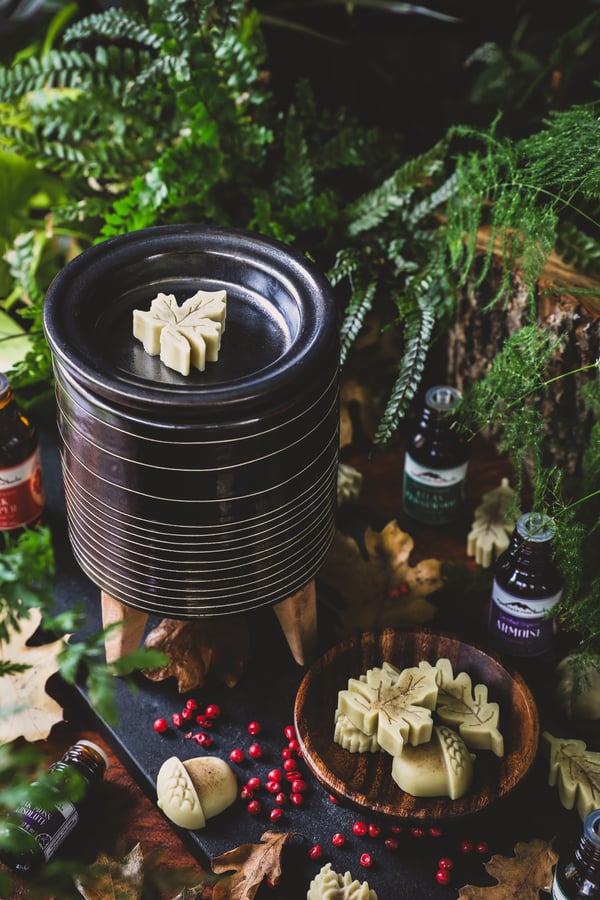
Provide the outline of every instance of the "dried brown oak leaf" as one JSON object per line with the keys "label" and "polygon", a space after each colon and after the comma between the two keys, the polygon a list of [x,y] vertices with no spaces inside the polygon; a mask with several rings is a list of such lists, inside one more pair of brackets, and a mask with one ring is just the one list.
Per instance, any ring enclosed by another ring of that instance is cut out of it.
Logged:
{"label": "dried brown oak leaf", "polygon": [[98,856],[95,861],[85,873],[75,878],[75,884],[81,896],[88,900],[107,900],[107,898],[119,898],[119,900],[141,900],[144,878],[144,857],[140,845],[136,844],[128,854],[122,859],[111,859],[103,853]]}
{"label": "dried brown oak leaf", "polygon": [[412,537],[400,529],[396,521],[392,519],[380,532],[368,527],[364,536],[365,555],[354,538],[337,531],[331,548],[319,573],[319,580],[341,597],[343,608],[338,611],[341,631],[368,630],[431,622],[435,615],[437,607],[427,598],[443,586],[440,560],[427,558],[411,566],[410,557],[415,545]]}
{"label": "dried brown oak leaf", "polygon": [[58,657],[68,637],[37,646],[27,646],[27,642],[39,627],[42,617],[41,611],[37,608],[30,608],[28,617],[20,621],[20,631],[12,630],[9,643],[0,642],[0,661],[26,666],[24,671],[3,676],[0,706],[0,744],[4,744],[22,736],[28,741],[46,740],[54,724],[63,721],[63,709],[45,690],[47,681],[59,668]]}
{"label": "dried brown oak leaf", "polygon": [[165,652],[169,659],[168,665],[143,673],[152,681],[162,681],[170,677],[176,677],[179,692],[183,693],[204,686],[209,672],[213,671],[231,688],[240,681],[245,661],[250,657],[250,639],[246,619],[241,616],[185,621],[164,619],[147,635],[145,646]]}
{"label": "dried brown oak leaf", "polygon": [[550,892],[553,874],[552,870],[558,857],[549,844],[537,839],[528,843],[522,842],[516,844],[513,858],[495,854],[485,865],[488,874],[497,880],[498,884],[491,886],[481,886],[467,885],[460,888],[458,895],[459,900],[526,900],[539,900],[539,891]]}
{"label": "dried brown oak leaf", "polygon": [[281,854],[285,844],[295,833],[267,831],[263,833],[259,844],[244,844],[212,860],[212,868],[215,873],[220,874],[235,870],[227,877],[218,882],[213,888],[213,900],[253,900],[264,879],[275,887],[281,878]]}

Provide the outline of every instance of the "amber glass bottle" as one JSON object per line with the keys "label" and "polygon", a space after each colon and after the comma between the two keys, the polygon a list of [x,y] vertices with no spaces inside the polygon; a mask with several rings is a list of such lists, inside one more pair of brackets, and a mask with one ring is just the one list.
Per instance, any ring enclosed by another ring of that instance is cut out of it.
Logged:
{"label": "amber glass bottle", "polygon": [[[34,872],[50,860],[67,836],[78,823],[82,809],[91,796],[95,787],[101,782],[109,765],[108,759],[102,748],[90,741],[81,740],[70,747],[61,759],[51,765],[49,771],[49,783],[43,794],[44,802],[33,800],[24,803],[12,812],[0,828],[0,858],[8,867],[21,872]],[[35,782],[31,791],[35,799]]]}
{"label": "amber glass bottle", "polygon": [[560,854],[555,870],[552,889],[552,900],[577,900],[577,898],[588,898],[588,900],[599,900],[600,896],[600,810],[594,810],[586,816],[583,826],[583,830],[578,843]]}
{"label": "amber glass bottle", "polygon": [[33,424],[28,420],[15,401],[9,381],[5,374],[0,373],[0,531],[18,533],[26,526],[34,526],[40,523],[44,505],[44,495],[39,446],[37,432]]}
{"label": "amber glass bottle", "polygon": [[455,388],[443,385],[431,388],[426,393],[424,406],[417,426],[408,440],[405,455],[402,503],[405,513],[422,524],[441,525],[453,523],[460,518],[464,510],[465,487],[468,459],[467,444],[457,429],[452,414],[461,396]]}
{"label": "amber glass bottle", "polygon": [[550,653],[553,648],[556,631],[556,622],[550,613],[562,597],[563,580],[552,559],[551,544],[555,529],[553,519],[540,513],[527,513],[519,518],[508,549],[497,558],[489,610],[489,626],[492,639],[499,650],[515,657],[533,657]]}

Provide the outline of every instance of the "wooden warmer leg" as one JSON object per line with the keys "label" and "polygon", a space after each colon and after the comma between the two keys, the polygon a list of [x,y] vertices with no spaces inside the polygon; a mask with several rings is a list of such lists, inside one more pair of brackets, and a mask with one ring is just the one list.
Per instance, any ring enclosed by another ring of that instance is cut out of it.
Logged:
{"label": "wooden warmer leg", "polygon": [[316,587],[313,579],[305,587],[292,596],[277,604],[273,608],[283,631],[294,659],[300,665],[310,664],[316,656],[317,644],[317,620]]}
{"label": "wooden warmer leg", "polygon": [[102,591],[101,598],[103,627],[105,628],[110,625],[120,625],[111,630],[105,637],[105,650],[107,663],[113,663],[124,655],[135,650],[140,646],[148,617],[147,613],[140,611],[121,603]]}

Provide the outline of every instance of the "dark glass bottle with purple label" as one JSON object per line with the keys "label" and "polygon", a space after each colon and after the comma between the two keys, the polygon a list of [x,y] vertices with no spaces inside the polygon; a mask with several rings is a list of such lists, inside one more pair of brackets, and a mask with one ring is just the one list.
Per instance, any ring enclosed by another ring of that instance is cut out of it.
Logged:
{"label": "dark glass bottle with purple label", "polygon": [[66,838],[79,822],[81,811],[92,795],[93,791],[102,780],[109,764],[108,759],[102,748],[90,741],[81,740],[69,748],[61,759],[51,765],[46,780],[31,785],[31,797],[10,813],[0,827],[0,860],[11,868],[24,873],[37,871],[49,861]]}
{"label": "dark glass bottle with purple label", "polygon": [[552,900],[577,900],[577,898],[588,898],[588,900],[600,900],[600,810],[594,810],[586,816],[578,842],[561,852],[555,868],[552,890]]}
{"label": "dark glass bottle with purple label", "polygon": [[489,629],[496,647],[502,652],[515,657],[535,657],[551,653],[554,647],[556,632],[556,621],[551,612],[560,601],[563,591],[563,580],[552,558],[552,540],[555,530],[554,522],[549,516],[539,513],[526,513],[519,518],[508,549],[497,558],[489,610]]}
{"label": "dark glass bottle with purple label", "polygon": [[461,396],[459,391],[450,386],[440,385],[429,389],[426,393],[424,406],[417,426],[408,440],[405,453],[402,501],[404,512],[419,523],[431,525],[445,525],[457,521],[464,511],[465,487],[468,458],[468,448],[466,442],[458,430],[452,414]]}

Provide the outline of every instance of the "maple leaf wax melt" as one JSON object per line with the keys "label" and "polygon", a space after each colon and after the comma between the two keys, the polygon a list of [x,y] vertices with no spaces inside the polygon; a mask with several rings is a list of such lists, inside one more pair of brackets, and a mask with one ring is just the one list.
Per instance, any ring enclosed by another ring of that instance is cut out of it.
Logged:
{"label": "maple leaf wax melt", "polygon": [[470,787],[473,777],[474,756],[470,754],[462,738],[454,731],[446,726],[434,726],[432,740],[426,744],[415,747],[405,746],[401,755],[394,758],[392,762],[392,777],[401,789],[414,796],[425,797],[447,796],[453,800],[462,797]]}
{"label": "maple leaf wax melt", "polygon": [[306,900],[377,900],[377,893],[370,888],[367,882],[359,882],[353,879],[349,871],[342,875],[333,870],[331,863],[327,863],[311,881]]}
{"label": "maple leaf wax melt", "polygon": [[152,302],[149,310],[134,309],[133,314],[133,336],[142,342],[145,351],[150,355],[159,355],[163,364],[185,376],[189,375],[192,367],[204,372],[207,362],[217,361],[226,319],[226,291],[207,292],[199,290],[179,307],[175,295],[159,293]]}

